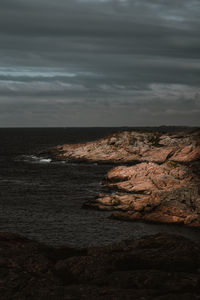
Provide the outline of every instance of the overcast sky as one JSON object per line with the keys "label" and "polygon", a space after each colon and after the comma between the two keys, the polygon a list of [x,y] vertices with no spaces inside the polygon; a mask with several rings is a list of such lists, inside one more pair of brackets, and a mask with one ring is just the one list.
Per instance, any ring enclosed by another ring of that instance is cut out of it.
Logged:
{"label": "overcast sky", "polygon": [[25,126],[130,126],[185,125],[200,126],[200,0],[58,0],[0,0],[0,127]]}

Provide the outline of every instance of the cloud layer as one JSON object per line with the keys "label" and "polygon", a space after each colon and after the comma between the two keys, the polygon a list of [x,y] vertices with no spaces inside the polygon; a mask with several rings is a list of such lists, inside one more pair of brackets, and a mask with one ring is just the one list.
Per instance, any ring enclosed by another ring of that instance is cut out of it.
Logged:
{"label": "cloud layer", "polygon": [[200,3],[196,0],[187,1],[155,0],[40,0],[1,0],[0,21],[0,126],[137,126],[170,124],[175,125],[199,125],[200,107]]}

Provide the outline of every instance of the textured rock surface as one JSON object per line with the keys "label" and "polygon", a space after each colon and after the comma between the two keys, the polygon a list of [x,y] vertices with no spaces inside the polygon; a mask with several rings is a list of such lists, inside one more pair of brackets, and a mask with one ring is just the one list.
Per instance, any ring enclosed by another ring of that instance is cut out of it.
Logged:
{"label": "textured rock surface", "polygon": [[108,210],[117,211],[112,214],[113,217],[128,220],[143,220],[148,222],[171,223],[178,223],[193,226],[200,226],[200,190],[199,177],[193,172],[191,167],[186,166],[176,163],[168,162],[161,165],[153,163],[141,163],[130,167],[124,166],[117,167],[108,172],[105,183],[109,189],[108,193],[100,194],[98,198],[93,201],[85,204],[87,206],[97,208],[104,210]]}
{"label": "textured rock surface", "polygon": [[200,131],[188,132],[173,134],[164,134],[157,132],[124,131],[114,133],[97,141],[80,144],[64,145],[53,148],[48,151],[48,155],[50,155],[54,158],[64,160],[98,162],[110,162],[119,163],[123,162],[126,163],[146,161],[161,163],[165,162],[166,160],[181,161],[191,161],[199,157],[200,149]]}
{"label": "textured rock surface", "polygon": [[165,234],[160,234],[139,239],[127,240],[114,245],[80,250],[72,249],[66,246],[58,249],[46,246],[14,234],[0,233],[0,296],[1,300],[23,300],[27,299],[31,300],[80,299],[109,299],[107,300],[122,299],[168,300],[175,299],[199,299],[200,289],[200,244],[180,236],[176,236]]}

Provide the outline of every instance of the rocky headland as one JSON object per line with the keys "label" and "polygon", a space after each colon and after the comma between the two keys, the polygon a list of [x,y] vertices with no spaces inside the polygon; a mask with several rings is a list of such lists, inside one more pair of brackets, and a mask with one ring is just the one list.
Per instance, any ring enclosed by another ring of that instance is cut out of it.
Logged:
{"label": "rocky headland", "polygon": [[[79,299],[110,300],[155,300],[200,299],[200,243],[181,236],[162,233],[155,235],[129,239],[115,244],[99,247],[90,247],[83,249],[75,249],[66,245],[57,248],[46,245],[12,233],[0,233],[0,300],[75,300]],[[97,198],[84,204],[84,207],[112,211],[112,217],[130,221],[140,220],[147,222],[171,223],[182,224],[199,228],[200,220],[200,130],[172,133],[129,131],[118,132],[97,141],[83,144],[57,146],[44,154],[56,160],[62,160],[84,162],[112,163],[117,165],[107,173],[103,181],[104,190]]]}
{"label": "rocky headland", "polygon": [[82,144],[62,145],[49,150],[48,153],[53,159],[82,162],[114,163],[119,165],[108,172],[103,181],[105,187],[104,192],[100,194],[97,198],[84,204],[84,207],[86,207],[112,211],[112,217],[125,220],[134,221],[142,220],[146,222],[183,224],[189,226],[200,227],[200,129],[172,133],[132,131],[123,131],[117,132],[99,140]]}
{"label": "rocky headland", "polygon": [[54,300],[81,299],[118,300],[122,299],[151,300],[170,300],[185,299],[183,300],[199,299],[200,291],[200,244],[189,239],[180,236],[165,234],[159,234],[152,236],[148,236],[138,239],[129,239],[116,244],[100,247],[90,247],[86,249],[73,249],[65,245],[58,248],[54,248],[37,242],[15,234],[5,233],[0,233],[0,300]]}
{"label": "rocky headland", "polygon": [[194,161],[199,158],[200,148],[200,130],[195,130],[193,131],[188,131],[168,134],[154,131],[153,132],[131,131],[120,131],[109,135],[96,141],[78,144],[70,144],[60,145],[48,150],[46,154],[52,158],[58,160],[63,160],[81,162],[113,163],[122,164],[126,163],[130,164],[142,162],[154,162],[159,164],[167,161],[186,162]]}

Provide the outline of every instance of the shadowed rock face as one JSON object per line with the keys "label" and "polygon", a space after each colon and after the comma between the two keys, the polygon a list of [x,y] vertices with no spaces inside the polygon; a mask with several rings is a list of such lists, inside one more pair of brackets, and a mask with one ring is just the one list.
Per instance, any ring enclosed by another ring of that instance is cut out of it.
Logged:
{"label": "shadowed rock face", "polygon": [[9,300],[14,299],[18,300],[75,299],[109,299],[139,299],[151,300],[192,299],[199,299],[200,289],[200,244],[192,241],[183,237],[165,234],[159,234],[139,239],[126,240],[119,243],[107,246],[84,249],[72,249],[66,246],[59,248],[49,247],[14,234],[0,233],[0,290],[1,300]]}
{"label": "shadowed rock face", "polygon": [[58,146],[50,150],[51,155],[58,159],[74,160],[79,161],[124,163],[128,163],[133,166],[120,166],[113,169],[106,176],[104,183],[107,188],[107,192],[101,194],[94,200],[84,204],[84,207],[97,208],[103,210],[108,210],[113,211],[112,217],[130,221],[141,220],[148,222],[171,223],[184,224],[190,226],[200,226],[200,130],[170,134],[162,134],[158,132],[150,132],[128,131],[118,132],[97,141],[83,144],[69,145]]}

